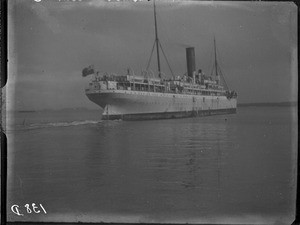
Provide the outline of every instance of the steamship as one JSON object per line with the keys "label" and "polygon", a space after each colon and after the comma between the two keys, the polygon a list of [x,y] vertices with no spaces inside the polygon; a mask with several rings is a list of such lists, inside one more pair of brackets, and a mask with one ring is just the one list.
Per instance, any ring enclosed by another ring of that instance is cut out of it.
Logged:
{"label": "steamship", "polygon": [[[226,82],[218,64],[216,52],[216,42],[214,37],[214,65],[212,74],[208,76],[203,73],[201,69],[196,70],[194,46],[186,48],[187,73],[180,76],[174,75],[158,38],[156,14],[156,7],[154,2],[155,39],[147,69],[142,71],[140,75],[136,75],[133,70],[127,69],[126,75],[119,75],[106,73],[100,74],[94,70],[93,65],[83,69],[82,76],[94,75],[85,91],[87,98],[99,106],[103,109],[102,119],[107,120],[114,120],[118,119],[125,120],[137,120],[178,118],[236,113],[237,99],[237,93],[228,89]],[[160,66],[160,49],[163,54],[172,74],[171,78],[163,77]],[[158,73],[156,77],[149,68],[150,61],[155,48],[156,46]]]}

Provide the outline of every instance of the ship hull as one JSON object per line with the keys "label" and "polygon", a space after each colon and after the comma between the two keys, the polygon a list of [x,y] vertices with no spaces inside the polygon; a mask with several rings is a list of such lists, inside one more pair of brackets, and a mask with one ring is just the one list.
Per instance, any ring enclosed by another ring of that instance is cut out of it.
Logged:
{"label": "ship hull", "polygon": [[161,119],[182,118],[189,117],[204,116],[236,113],[236,106],[237,102],[236,98],[229,99],[225,96],[212,96],[180,94],[135,91],[119,90],[112,90],[100,91],[96,91],[86,92],[87,97],[93,102],[100,106],[103,110],[102,119],[107,120],[142,120]]}
{"label": "ship hull", "polygon": [[196,111],[182,112],[174,112],[154,113],[144,113],[130,114],[110,115],[102,115],[102,119],[105,120],[145,120],[166,119],[184,118],[193,117],[209,116],[213,115],[232,114],[236,113],[236,109],[220,109],[216,110],[203,110],[195,112]]}

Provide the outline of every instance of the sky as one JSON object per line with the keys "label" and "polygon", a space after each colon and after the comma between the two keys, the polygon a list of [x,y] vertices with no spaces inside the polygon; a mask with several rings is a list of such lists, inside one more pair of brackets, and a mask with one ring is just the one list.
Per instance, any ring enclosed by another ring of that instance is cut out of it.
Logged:
{"label": "sky", "polygon": [[[9,68],[7,90],[9,96],[13,96],[10,102],[16,110],[35,110],[83,107],[94,109],[99,108],[85,96],[84,89],[91,77],[82,78],[81,73],[83,68],[93,64],[96,70],[123,75],[129,66],[137,75],[146,68],[155,38],[153,11],[153,2],[145,0],[69,0],[11,0],[9,4],[8,44],[9,54]],[[205,74],[210,74],[213,67],[213,38],[216,37],[218,61],[229,88],[238,92],[238,103],[297,101],[297,6],[290,2],[234,2],[157,0],[158,36],[171,67],[175,75],[183,75],[186,71],[185,47],[195,47],[196,61],[196,68],[204,70]],[[161,53],[162,71],[170,78],[171,74]],[[155,51],[151,63],[151,70],[156,71]]]}

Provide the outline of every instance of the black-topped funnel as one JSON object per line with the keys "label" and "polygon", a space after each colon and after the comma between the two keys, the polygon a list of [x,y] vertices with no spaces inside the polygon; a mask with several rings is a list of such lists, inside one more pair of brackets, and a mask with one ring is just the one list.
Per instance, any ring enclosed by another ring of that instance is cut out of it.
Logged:
{"label": "black-topped funnel", "polygon": [[188,47],[187,49],[186,47],[186,52],[187,68],[187,72],[189,77],[193,77],[193,73],[196,69],[195,64],[195,52],[194,47]]}

